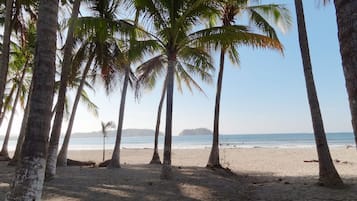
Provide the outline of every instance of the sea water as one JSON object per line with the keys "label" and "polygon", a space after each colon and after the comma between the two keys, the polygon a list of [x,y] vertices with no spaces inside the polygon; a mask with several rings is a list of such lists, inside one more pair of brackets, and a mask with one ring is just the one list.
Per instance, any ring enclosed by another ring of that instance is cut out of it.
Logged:
{"label": "sea water", "polygon": [[[220,135],[219,141],[220,147],[225,148],[304,148],[315,147],[314,135],[306,133],[288,133],[286,134],[240,134]],[[212,135],[188,135],[186,136],[173,136],[172,141],[172,149],[195,149],[210,148],[212,144]],[[71,139],[69,147],[70,150],[99,150],[103,149],[103,135],[97,135],[82,137],[74,135]],[[122,138],[121,148],[154,148],[154,136],[134,136],[130,137],[126,136]],[[341,147],[354,146],[354,138],[353,133],[327,133],[327,139],[330,147]],[[113,149],[115,144],[115,136],[105,138],[105,143],[106,149]],[[9,145],[9,150],[11,151],[15,149],[16,143],[16,139],[11,139]],[[159,148],[163,149],[164,136],[159,136]]]}

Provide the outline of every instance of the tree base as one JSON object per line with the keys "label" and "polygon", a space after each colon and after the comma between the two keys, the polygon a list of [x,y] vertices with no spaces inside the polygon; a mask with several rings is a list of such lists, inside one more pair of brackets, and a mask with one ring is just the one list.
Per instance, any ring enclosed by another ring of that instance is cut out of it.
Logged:
{"label": "tree base", "polygon": [[220,163],[218,162],[219,163],[214,163],[208,162],[206,166],[206,168],[213,169],[224,169]]}
{"label": "tree base", "polygon": [[6,156],[0,155],[0,161],[9,161],[12,159],[8,157],[10,156]]}
{"label": "tree base", "polygon": [[161,164],[160,158],[158,153],[156,152],[154,152],[153,156],[149,164]]}
{"label": "tree base", "polygon": [[319,186],[322,186],[332,188],[343,188],[345,187],[343,182],[341,178],[337,175],[338,176],[331,175],[333,176],[328,176],[322,177],[320,176],[318,183]]}
{"label": "tree base", "polygon": [[106,167],[110,164],[111,160],[106,160],[104,161],[100,163],[99,163],[98,167]]}
{"label": "tree base", "polygon": [[117,161],[109,160],[109,164],[107,166],[108,170],[109,169],[121,168],[120,163]]}
{"label": "tree base", "polygon": [[165,180],[172,180],[173,178],[172,172],[172,168],[171,165],[164,164],[162,167],[161,176],[160,174],[160,179]]}
{"label": "tree base", "polygon": [[59,157],[58,157],[56,165],[58,167],[65,167],[69,164],[66,163],[68,163],[68,159],[62,159]]}
{"label": "tree base", "polygon": [[1,151],[0,154],[0,160],[2,161],[6,161],[10,160],[10,159],[9,155],[7,151]]}

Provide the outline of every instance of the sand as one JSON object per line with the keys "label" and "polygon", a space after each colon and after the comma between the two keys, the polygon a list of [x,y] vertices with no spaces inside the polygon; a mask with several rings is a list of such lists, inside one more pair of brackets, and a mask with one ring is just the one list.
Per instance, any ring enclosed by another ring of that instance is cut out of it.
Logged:
{"label": "sand", "polygon": [[[331,189],[317,185],[318,166],[317,162],[303,162],[317,159],[316,151],[310,148],[298,149],[252,148],[242,149],[236,148],[234,149],[221,149],[221,161],[222,165],[232,170],[236,175],[232,175],[224,171],[215,172],[204,168],[209,154],[209,149],[173,150],[172,157],[174,179],[167,181],[160,180],[161,165],[147,165],[152,156],[152,149],[121,149],[121,157],[122,168],[116,169],[81,167],[69,167],[57,169],[58,176],[53,180],[45,184],[43,196],[43,200],[50,201],[60,201],[64,200],[73,201],[93,200],[104,201],[115,200],[148,201],[173,200],[208,201],[218,200],[257,201],[357,201],[357,153],[355,149],[335,148],[331,151],[336,167],[347,187],[340,189]],[[0,162],[0,200],[4,199],[5,194],[9,189],[9,183],[13,177],[14,168],[6,166],[6,162]],[[91,160],[101,163],[102,151],[84,150],[81,151],[70,151],[70,158],[78,160]],[[111,151],[107,151],[106,156],[110,157]]]}

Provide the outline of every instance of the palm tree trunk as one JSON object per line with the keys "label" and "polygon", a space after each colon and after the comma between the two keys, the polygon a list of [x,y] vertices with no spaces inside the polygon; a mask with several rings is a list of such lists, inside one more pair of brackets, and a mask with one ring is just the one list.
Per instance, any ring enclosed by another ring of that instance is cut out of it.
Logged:
{"label": "palm tree trunk", "polygon": [[[72,50],[74,45],[74,23],[71,23],[68,30],[66,42],[64,50],[64,55],[62,68],[60,85],[59,92],[57,100],[55,118],[53,124],[49,146],[47,162],[46,169],[46,179],[51,179],[55,176],[56,172],[56,166],[58,150],[59,141],[60,137],[63,118],[64,108],[66,96],[66,92],[69,74],[70,73],[71,65]],[[79,11],[80,5],[81,0],[75,0],[72,10],[71,18],[72,22],[77,19]]]}
{"label": "palm tree trunk", "polygon": [[12,158],[8,164],[10,166],[16,166],[20,159],[21,155],[21,151],[22,147],[25,137],[25,133],[28,120],[29,116],[30,108],[30,103],[33,86],[33,79],[32,79],[29,91],[24,113],[20,130],[19,138],[18,136],[16,147],[13,158]]}
{"label": "palm tree trunk", "polygon": [[169,56],[168,65],[167,78],[167,82],[166,113],[165,139],[164,142],[164,154],[163,165],[160,177],[162,179],[172,179],[171,160],[171,156],[172,134],[172,123],[173,101],[174,79],[174,75],[176,63],[176,56],[170,55]]}
{"label": "palm tree trunk", "polygon": [[16,112],[16,108],[21,92],[21,87],[22,89],[24,79],[26,74],[27,66],[27,62],[26,62],[19,82],[17,91],[15,96],[15,100],[14,100],[12,109],[6,133],[2,147],[0,154],[2,156],[9,158],[8,148],[8,144],[13,121]]}
{"label": "palm tree trunk", "polygon": [[152,158],[150,162],[150,164],[161,164],[160,158],[158,152],[158,141],[160,125],[161,120],[161,116],[162,108],[166,93],[166,89],[167,85],[166,78],[165,80],[161,96],[158,108],[157,119],[155,131],[154,149],[153,157]]}
{"label": "palm tree trunk", "polygon": [[212,146],[209,158],[207,165],[207,167],[212,168],[222,168],[219,157],[219,121],[220,107],[220,103],[222,87],[223,74],[224,70],[225,53],[225,49],[223,48],[221,49],[220,60],[220,67],[218,76],[217,81],[217,87],[215,105],[214,119],[213,136]]}
{"label": "palm tree trunk", "polygon": [[103,160],[102,160],[104,163],[105,159],[105,138],[107,137],[103,136]]}
{"label": "palm tree trunk", "polygon": [[57,166],[67,166],[67,155],[70,138],[72,131],[73,126],[77,108],[78,106],[81,95],[85,82],[85,80],[89,71],[94,58],[94,54],[92,54],[88,60],[82,75],[79,87],[78,88],[77,92],[73,106],[72,111],[67,129],[62,146],[59,153],[57,160]]}
{"label": "palm tree trunk", "polygon": [[129,81],[129,77],[130,69],[129,67],[126,67],[125,75],[122,92],[120,105],[119,116],[118,126],[117,130],[116,141],[114,149],[110,163],[108,166],[108,168],[120,168],[120,147],[122,134],[122,130],[124,117],[124,113],[126,97],[127,89]]}
{"label": "palm tree trunk", "polygon": [[[9,57],[10,48],[11,28],[12,12],[13,4],[13,0],[6,0],[5,19],[4,31],[3,40],[3,44],[2,53],[0,57],[1,58],[0,65],[0,113],[3,106],[3,100],[6,82],[7,75],[8,71]],[[0,121],[0,127],[2,122],[3,121]],[[1,113],[0,116],[2,116]]]}
{"label": "palm tree trunk", "polygon": [[329,149],[327,142],[322,119],[318,100],[315,86],[312,71],[311,61],[310,56],[308,44],[307,34],[305,24],[302,0],[295,0],[299,37],[299,40],[302,58],[307,91],[311,114],[314,132],[319,162],[319,181],[323,184],[327,186],[331,186],[342,185],[343,183],[334,165],[330,154]]}
{"label": "palm tree trunk", "polygon": [[14,91],[15,93],[16,85],[13,85],[8,96],[7,96],[3,105],[3,109],[2,107],[3,111],[1,112],[0,110],[0,126],[1,126],[3,121],[5,117],[6,111],[6,107],[7,109],[9,105],[12,98]]}
{"label": "palm tree trunk", "polygon": [[56,39],[58,8],[59,1],[55,0],[39,0],[39,15],[37,23],[37,34],[35,60],[35,66],[33,75],[34,82],[30,105],[30,113],[28,123],[26,130],[26,135],[21,154],[21,161],[16,170],[15,176],[11,185],[9,193],[4,200],[13,201],[21,200],[24,201],[37,201],[41,200],[42,190],[44,181],[48,142],[48,137],[50,129],[50,116],[54,93],[55,69],[56,45]]}
{"label": "palm tree trunk", "polygon": [[346,86],[349,98],[349,101],[352,119],[352,125],[355,138],[356,147],[357,149],[357,61],[356,57],[357,53],[357,15],[357,1],[353,0],[334,0],[336,11],[338,30],[338,35],[340,46],[340,51],[342,58],[342,64],[345,78],[346,82]]}

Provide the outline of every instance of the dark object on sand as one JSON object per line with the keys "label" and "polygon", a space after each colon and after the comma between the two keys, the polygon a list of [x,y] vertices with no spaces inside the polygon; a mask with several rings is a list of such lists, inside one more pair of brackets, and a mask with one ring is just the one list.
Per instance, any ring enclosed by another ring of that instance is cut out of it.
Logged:
{"label": "dark object on sand", "polygon": [[68,159],[67,160],[67,166],[90,166],[94,167],[96,164],[95,162],[91,161],[79,161]]}

